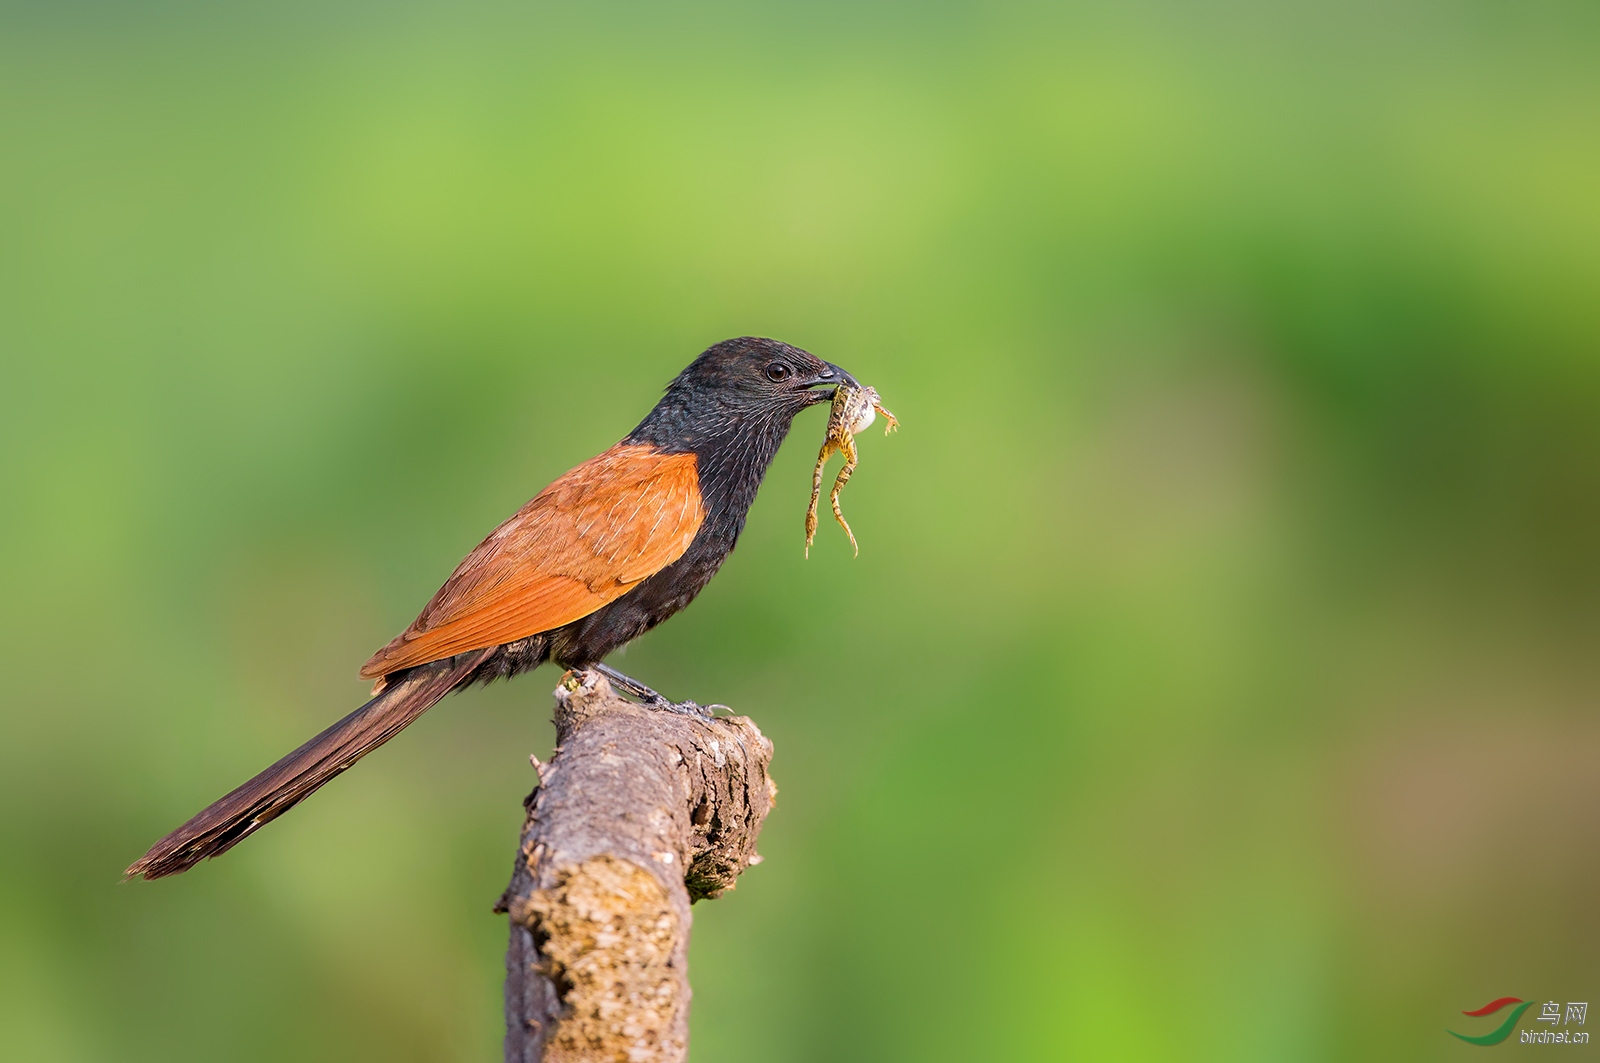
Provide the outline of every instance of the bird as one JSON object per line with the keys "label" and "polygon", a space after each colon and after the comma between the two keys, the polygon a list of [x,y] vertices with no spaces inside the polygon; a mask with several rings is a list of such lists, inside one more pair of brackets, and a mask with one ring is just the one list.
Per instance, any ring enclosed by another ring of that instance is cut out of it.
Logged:
{"label": "bird", "polygon": [[860,387],[848,372],[799,348],[769,338],[739,337],[711,345],[672,380],[650,413],[623,440],[556,479],[487,536],[457,567],[412,623],[361,666],[360,675],[375,682],[370,700],[162,838],[126,870],[126,877],[154,879],[176,874],[232,848],[391,738],[450,692],[526,672],[549,660],[566,669],[597,669],[619,688],[652,709],[706,714],[695,702],[674,702],[604,663],[606,656],[682,610],[702,591],[735,547],[760,484],[798,413],[830,400],[839,386]]}

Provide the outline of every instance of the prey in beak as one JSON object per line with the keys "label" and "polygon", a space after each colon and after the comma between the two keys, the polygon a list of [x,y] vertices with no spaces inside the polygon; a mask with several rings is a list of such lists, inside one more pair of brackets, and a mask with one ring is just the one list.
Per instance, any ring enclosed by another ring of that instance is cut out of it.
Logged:
{"label": "prey in beak", "polygon": [[845,378],[835,389],[825,438],[814,469],[813,488],[805,522],[805,545],[807,558],[815,535],[823,472],[828,458],[836,451],[844,455],[845,462],[836,479],[830,495],[833,512],[837,521],[846,532],[858,557],[859,545],[843,514],[838,497],[859,463],[853,436],[869,427],[881,412],[886,421],[885,435],[897,429],[898,421],[890,411],[881,405],[879,396],[874,388],[861,386],[848,374],[838,370]]}

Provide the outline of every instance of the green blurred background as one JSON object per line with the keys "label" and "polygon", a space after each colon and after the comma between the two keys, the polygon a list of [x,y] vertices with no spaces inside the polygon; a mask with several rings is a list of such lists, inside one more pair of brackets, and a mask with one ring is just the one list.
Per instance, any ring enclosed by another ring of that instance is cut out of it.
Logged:
{"label": "green blurred background", "polygon": [[7,5],[0,14],[0,1054],[7,1060],[484,1060],[498,1056],[504,920],[488,910],[507,879],[532,753],[549,754],[552,670],[450,699],[378,754],[226,858],[172,881],[119,885],[119,871],[153,839],[362,700],[356,666],[408,621],[466,550],[549,479],[624,435],[675,372],[710,341],[754,332],[805,346],[878,387],[904,424],[896,438],[869,434],[845,504],[863,546],[858,560],[831,523],[806,562],[800,529],[823,413],[802,416],[728,566],[692,609],[632,647],[625,666],[673,696],[733,704],[775,739],[780,802],[738,893],[695,909],[693,1046],[697,1061],[1463,1059],[1479,1051],[1443,1033],[1490,997],[1600,1001],[1600,550],[1600,9],[1585,3],[1146,3],[1123,5]]}

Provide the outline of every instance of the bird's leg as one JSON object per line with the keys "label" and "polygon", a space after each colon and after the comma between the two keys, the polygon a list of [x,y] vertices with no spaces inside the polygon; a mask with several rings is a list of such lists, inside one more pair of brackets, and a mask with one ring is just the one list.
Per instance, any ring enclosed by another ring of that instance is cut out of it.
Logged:
{"label": "bird's leg", "polygon": [[589,666],[594,670],[605,676],[615,688],[639,701],[652,707],[666,709],[671,707],[671,703],[662,695],[645,685],[609,666],[602,663]]}
{"label": "bird's leg", "polygon": [[588,666],[607,678],[615,688],[634,698],[647,707],[658,710],[705,717],[713,717],[716,706],[703,707],[692,701],[674,703],[642,683],[603,663],[599,663]]}

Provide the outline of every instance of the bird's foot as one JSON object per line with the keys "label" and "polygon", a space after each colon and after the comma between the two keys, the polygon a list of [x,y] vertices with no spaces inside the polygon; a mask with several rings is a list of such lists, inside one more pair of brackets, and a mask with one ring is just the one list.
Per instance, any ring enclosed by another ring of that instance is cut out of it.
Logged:
{"label": "bird's foot", "polygon": [[728,709],[720,705],[702,706],[691,700],[673,702],[651,688],[605,664],[595,664],[590,667],[608,679],[614,688],[633,698],[646,707],[658,710],[709,718],[714,717],[716,708]]}

